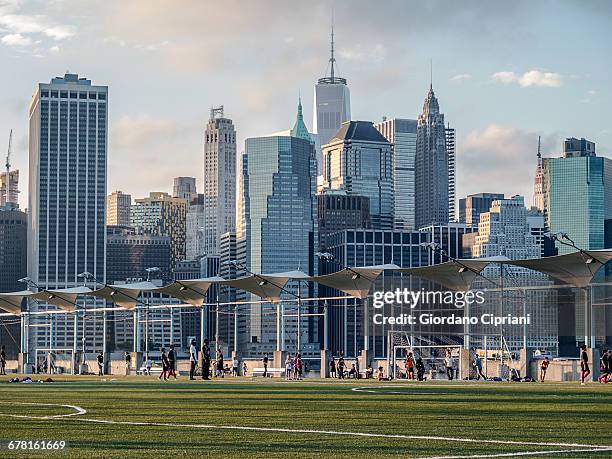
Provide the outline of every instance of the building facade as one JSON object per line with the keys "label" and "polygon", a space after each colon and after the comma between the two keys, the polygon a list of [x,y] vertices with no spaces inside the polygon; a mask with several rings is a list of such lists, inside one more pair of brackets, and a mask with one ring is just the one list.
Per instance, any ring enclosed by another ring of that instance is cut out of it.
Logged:
{"label": "building facade", "polygon": [[206,219],[205,208],[205,200],[203,194],[198,194],[193,200],[189,202],[186,215],[186,260],[193,260],[206,254],[204,240],[204,227]]}
{"label": "building facade", "polygon": [[[445,262],[452,258],[465,258],[464,249],[465,241],[470,239],[477,230],[477,226],[469,225],[461,223],[452,222],[445,225],[434,225],[423,228],[420,231],[429,233],[429,240],[439,245],[440,249],[447,255],[437,252],[431,254],[431,263],[436,264]],[[471,253],[466,256],[469,258]]]}
{"label": "building facade", "polygon": [[323,179],[319,184],[319,191],[336,190],[345,192],[349,195],[356,195],[368,197],[372,226],[377,229],[392,229],[394,224],[393,160],[393,149],[388,140],[368,121],[351,121],[342,124],[341,128],[327,145],[323,145]]}
{"label": "building facade", "polygon": [[[605,221],[612,218],[612,159],[595,156],[595,144],[585,140],[568,139],[565,143],[566,150],[561,158],[543,158],[544,210],[547,228],[553,233],[560,232],[567,233],[577,246],[584,249],[604,249],[605,235]],[[559,254],[569,253],[575,250],[557,242],[556,247]],[[583,148],[583,155],[579,152],[578,148]]]}
{"label": "building facade", "polygon": [[132,203],[131,195],[124,193],[121,191],[113,191],[107,198],[107,225],[122,226],[130,226],[131,205]]}
{"label": "building facade", "polygon": [[322,162],[321,147],[329,142],[341,127],[342,123],[349,121],[351,119],[350,96],[350,92],[347,84],[347,80],[336,75],[334,47],[334,34],[332,27],[331,40],[331,52],[329,62],[330,73],[324,77],[319,79],[315,86],[313,114],[313,132],[316,143],[317,155],[317,173],[321,174],[323,167]]}
{"label": "building facade", "polygon": [[422,114],[418,117],[417,132],[417,143],[415,165],[415,213],[416,229],[432,225],[445,225],[449,220],[449,172],[448,168],[449,162],[446,141],[446,132],[444,116],[440,111],[438,101],[431,86],[425,100]]}
{"label": "building facade", "polygon": [[415,229],[415,165],[417,130],[417,120],[396,118],[393,119],[385,119],[381,122],[374,125],[377,130],[393,145],[393,174],[395,229]]}
{"label": "building facade", "polygon": [[479,218],[481,213],[489,211],[493,201],[504,199],[504,195],[497,193],[480,193],[476,194],[473,194],[459,200],[459,222],[471,225],[477,226],[479,222]]}
{"label": "building facade", "polygon": [[0,207],[2,207],[9,203],[16,205],[18,204],[19,190],[19,170],[13,170],[8,173],[8,181],[7,178],[7,172],[0,172]]}
{"label": "building facade", "polygon": [[[102,282],[105,278],[106,240],[106,205],[108,114],[108,90],[106,86],[92,85],[92,81],[67,72],[63,77],[53,78],[50,83],[39,83],[29,108],[29,135],[28,276],[40,287],[50,289],[74,287],[82,283],[78,275],[86,270]],[[73,318],[58,313],[53,320],[54,340],[49,339],[49,327],[32,328],[30,346],[42,346],[73,347]],[[87,342],[101,342],[101,328],[88,327],[85,334]],[[40,303],[31,303],[31,311],[51,309],[56,307]],[[88,308],[98,303],[96,299],[88,299]]]}
{"label": "building facade", "polygon": [[175,177],[173,181],[173,197],[185,199],[187,202],[191,202],[195,198],[197,197],[196,179],[193,177]]}
{"label": "building facade", "polygon": [[445,130],[446,147],[448,158],[448,192],[449,222],[453,222],[457,220],[456,209],[456,130],[448,124]]}
{"label": "building facade", "polygon": [[[136,199],[131,211],[131,225],[139,233],[157,236],[170,236],[171,246],[170,270],[174,268],[178,262],[185,259],[186,251],[186,221],[187,201],[181,198],[175,198],[163,192],[151,192],[149,197]],[[159,267],[164,269],[167,267]]]}
{"label": "building facade", "polygon": [[232,120],[224,116],[223,106],[211,109],[210,117],[204,135],[204,191],[205,221],[203,227],[203,252],[207,254],[218,254],[221,235],[227,232],[235,231],[236,220],[236,132]]}
{"label": "building facade", "polygon": [[328,244],[327,237],[332,234],[345,229],[360,229],[371,228],[371,220],[369,208],[369,197],[354,195],[349,195],[343,192],[332,192],[330,191],[317,194],[317,212],[319,239],[319,246],[320,250],[324,250]]}
{"label": "building facade", "polygon": [[[273,273],[299,269],[308,273],[314,273],[313,258],[316,230],[315,180],[316,162],[314,145],[307,140],[293,137],[273,136],[246,139],[245,152],[242,157],[242,173],[240,189],[242,203],[237,234],[237,254],[240,260],[249,271],[257,273]],[[254,304],[240,319],[242,353],[270,352],[276,349],[276,319],[268,313],[269,309],[264,305]],[[286,289],[296,289],[291,284]],[[289,325],[286,332],[291,333]]]}

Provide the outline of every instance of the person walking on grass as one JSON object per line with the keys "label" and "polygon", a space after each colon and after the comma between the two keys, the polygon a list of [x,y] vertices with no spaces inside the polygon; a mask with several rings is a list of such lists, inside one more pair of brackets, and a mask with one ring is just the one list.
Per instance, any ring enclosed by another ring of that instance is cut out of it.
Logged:
{"label": "person walking on grass", "polygon": [[126,376],[130,375],[131,369],[131,354],[127,351],[125,351],[124,356],[125,362],[125,366]]}
{"label": "person walking on grass", "polygon": [[338,360],[337,366],[338,374],[338,378],[340,379],[344,379],[345,374],[344,376],[345,362],[343,356],[343,354],[341,353]]}
{"label": "person walking on grass", "polygon": [[239,376],[239,362],[237,356],[234,356],[233,360],[232,361],[232,376],[237,377]]}
{"label": "person walking on grass", "polygon": [[581,385],[585,385],[587,379],[591,372],[590,370],[587,349],[587,345],[581,345],[581,355],[580,359],[581,371]]}
{"label": "person walking on grass", "polygon": [[6,359],[5,346],[1,344],[0,349],[0,375],[6,375]]}
{"label": "person walking on grass", "polygon": [[597,379],[601,383],[608,383],[610,378],[610,374],[612,373],[612,351],[604,349],[601,356],[600,361],[600,366],[601,376]]}
{"label": "person walking on grass", "polygon": [[162,371],[159,376],[160,381],[162,378],[165,382],[168,378],[168,376],[170,364],[167,353],[165,352],[165,348],[162,347],[160,351],[161,353],[161,357]]}
{"label": "person walking on grass", "polygon": [[418,357],[415,363],[417,378],[418,381],[422,381],[424,380],[425,368],[424,363],[421,357]]}
{"label": "person walking on grass", "polygon": [[190,380],[194,380],[196,366],[197,360],[197,350],[195,345],[196,341],[192,339],[191,344],[189,349],[190,355],[190,369],[189,378]]}
{"label": "person walking on grass", "polygon": [[445,361],[446,371],[448,379],[449,380],[453,380],[454,370],[454,359],[452,355],[451,349],[447,349],[446,354]]}
{"label": "person walking on grass", "polygon": [[247,376],[248,368],[247,363],[245,362],[243,362],[242,372],[242,376]]}
{"label": "person walking on grass", "polygon": [[104,374],[103,370],[104,360],[104,356],[102,352],[101,350],[96,357],[99,371],[98,372],[98,376],[103,376]]}
{"label": "person walking on grass", "polygon": [[177,379],[176,370],[176,353],[174,349],[174,345],[170,344],[169,348],[168,357],[169,365],[168,378],[172,376],[176,379]]}
{"label": "person walking on grass", "polygon": [[202,380],[210,380],[210,368],[211,362],[210,349],[209,344],[206,338],[202,347]]}
{"label": "person walking on grass", "polygon": [[268,354],[266,353],[264,353],[263,361],[262,361],[264,369],[263,374],[263,376],[264,378],[268,376],[268,361],[269,363]]}
{"label": "person walking on grass", "polygon": [[331,378],[335,378],[337,377],[336,370],[336,362],[333,356],[332,357],[329,366],[330,376]]}
{"label": "person walking on grass", "polygon": [[223,378],[224,376],[224,361],[222,352],[219,348],[216,353],[216,376],[219,377]]}
{"label": "person walking on grass", "polygon": [[303,362],[302,364],[301,354],[297,353],[295,358],[294,361],[294,379],[299,380],[303,379],[302,378],[302,373],[303,367],[302,369]]}
{"label": "person walking on grass", "polygon": [[540,381],[542,384],[545,380],[547,370],[550,364],[549,358],[545,357],[542,361],[540,365]]}
{"label": "person walking on grass", "polygon": [[474,365],[476,372],[477,380],[480,380],[481,376],[485,381],[487,379],[483,372],[482,360],[481,360],[479,355],[475,353]]}
{"label": "person walking on grass", "polygon": [[414,360],[413,353],[409,352],[405,362],[406,370],[406,378],[410,380],[414,380]]}
{"label": "person walking on grass", "polygon": [[288,354],[285,363],[285,380],[289,380],[292,379],[293,365],[293,359],[291,355],[292,354]]}

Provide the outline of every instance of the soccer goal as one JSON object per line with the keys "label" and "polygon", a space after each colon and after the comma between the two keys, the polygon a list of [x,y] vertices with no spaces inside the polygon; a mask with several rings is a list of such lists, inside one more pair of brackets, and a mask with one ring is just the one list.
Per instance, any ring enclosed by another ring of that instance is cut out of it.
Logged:
{"label": "soccer goal", "polygon": [[[406,358],[411,351],[415,363],[420,358],[423,363],[425,379],[449,379],[449,372],[453,379],[463,379],[462,345],[456,343],[440,344],[423,337],[412,336],[406,333],[399,333],[395,332],[389,334],[389,344],[388,373],[393,379],[407,378]],[[447,368],[447,354],[450,356],[452,372]],[[414,371],[415,379],[417,376],[416,367]]]}

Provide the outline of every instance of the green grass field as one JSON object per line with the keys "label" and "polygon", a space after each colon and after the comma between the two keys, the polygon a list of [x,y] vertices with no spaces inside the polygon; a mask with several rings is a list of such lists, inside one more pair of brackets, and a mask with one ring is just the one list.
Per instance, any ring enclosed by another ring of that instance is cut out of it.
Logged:
{"label": "green grass field", "polygon": [[[529,452],[529,457],[612,457],[612,384],[605,386],[593,383],[584,388],[574,384],[501,383],[395,382],[358,381],[344,382],[326,380],[297,381],[234,379],[207,382],[182,380],[163,383],[152,377],[105,378],[81,377],[56,378],[57,382],[45,384],[9,384],[4,376],[0,384],[0,439],[5,440],[66,440],[70,447],[61,457],[82,457],[191,456],[310,457],[333,456],[474,457],[504,457]],[[17,453],[3,450],[0,457],[41,457],[37,452]],[[59,405],[78,406],[87,412],[67,417],[49,417],[77,413],[77,409]],[[609,450],[593,448],[609,445]]]}

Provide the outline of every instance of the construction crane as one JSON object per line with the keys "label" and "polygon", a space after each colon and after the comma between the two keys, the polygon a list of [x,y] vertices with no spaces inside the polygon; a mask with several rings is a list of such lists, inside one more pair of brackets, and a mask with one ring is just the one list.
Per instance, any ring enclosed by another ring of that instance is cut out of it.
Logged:
{"label": "construction crane", "polygon": [[10,160],[12,149],[12,141],[13,133],[12,128],[10,131],[8,145],[8,149],[6,158],[6,162],[5,167],[6,165],[5,188],[5,204],[8,208],[10,199]]}

